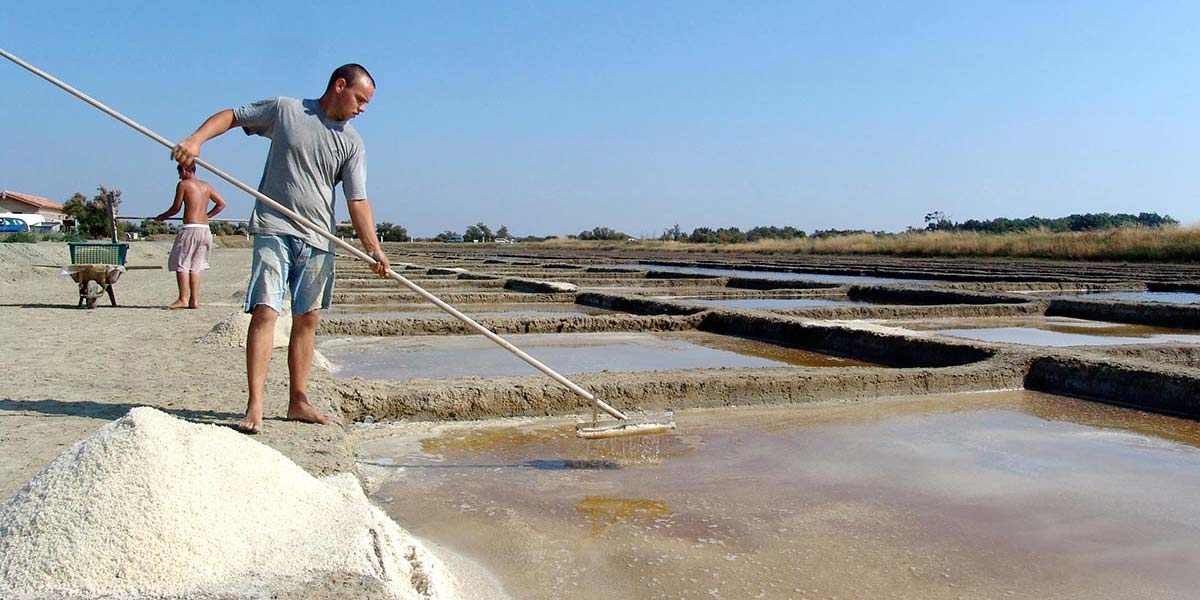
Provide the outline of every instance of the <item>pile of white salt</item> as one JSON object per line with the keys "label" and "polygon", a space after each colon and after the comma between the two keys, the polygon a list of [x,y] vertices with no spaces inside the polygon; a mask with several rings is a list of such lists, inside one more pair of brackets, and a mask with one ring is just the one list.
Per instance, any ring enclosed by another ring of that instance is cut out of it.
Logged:
{"label": "pile of white salt", "polygon": [[136,408],[61,454],[0,508],[0,598],[118,597],[127,598],[199,597],[256,597],[297,591],[328,580],[368,582],[370,588],[395,598],[449,598],[454,591],[443,563],[366,499],[353,476],[345,474],[317,480],[278,452],[228,428],[188,423],[151,408]]}

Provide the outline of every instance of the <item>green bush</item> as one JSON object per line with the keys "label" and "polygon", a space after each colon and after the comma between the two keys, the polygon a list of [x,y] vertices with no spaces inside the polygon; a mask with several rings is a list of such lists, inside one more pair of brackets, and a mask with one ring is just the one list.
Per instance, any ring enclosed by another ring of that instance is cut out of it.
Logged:
{"label": "green bush", "polygon": [[0,239],[0,242],[9,243],[33,243],[39,241],[35,234],[28,232],[19,232],[7,235]]}
{"label": "green bush", "polygon": [[0,242],[7,243],[25,243],[48,242],[80,242],[87,241],[85,237],[78,234],[71,233],[63,234],[38,234],[30,232],[20,232],[11,234],[0,238]]}

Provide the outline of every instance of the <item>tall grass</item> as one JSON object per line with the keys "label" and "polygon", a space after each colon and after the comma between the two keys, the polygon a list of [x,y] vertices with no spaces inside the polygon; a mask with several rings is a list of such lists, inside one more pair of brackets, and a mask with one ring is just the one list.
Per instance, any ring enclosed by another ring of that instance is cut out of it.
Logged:
{"label": "tall grass", "polygon": [[917,231],[885,235],[861,234],[822,238],[783,240],[766,239],[742,244],[697,244],[643,240],[634,242],[590,242],[560,239],[540,243],[551,247],[617,250],[671,250],[689,252],[749,252],[767,254],[826,254],[879,255],[909,257],[981,257],[1059,259],[1067,260],[1193,262],[1200,261],[1200,226],[1149,228],[1135,227],[1083,232],[1055,232],[1040,230],[1019,233],[993,234],[969,232]]}

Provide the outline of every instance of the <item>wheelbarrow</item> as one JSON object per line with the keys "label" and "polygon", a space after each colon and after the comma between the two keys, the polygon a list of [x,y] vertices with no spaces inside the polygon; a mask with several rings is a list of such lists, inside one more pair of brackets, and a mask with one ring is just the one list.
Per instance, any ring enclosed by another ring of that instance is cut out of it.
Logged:
{"label": "wheelbarrow", "polygon": [[79,301],[77,306],[92,309],[101,295],[107,293],[113,307],[117,306],[112,286],[126,270],[124,264],[129,245],[124,243],[114,243],[102,242],[72,242],[68,244],[70,253],[71,264],[63,268],[63,275],[68,276],[79,285]]}
{"label": "wheelbarrow", "polygon": [[72,264],[64,267],[62,271],[63,275],[71,278],[79,287],[79,301],[76,307],[94,308],[100,296],[107,294],[113,307],[117,306],[112,285],[127,271],[123,265],[101,264]]}

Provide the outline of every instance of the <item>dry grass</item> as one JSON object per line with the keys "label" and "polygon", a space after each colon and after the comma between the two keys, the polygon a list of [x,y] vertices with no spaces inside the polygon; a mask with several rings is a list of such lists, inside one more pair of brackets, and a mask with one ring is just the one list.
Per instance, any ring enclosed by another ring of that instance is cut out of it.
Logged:
{"label": "dry grass", "polygon": [[1131,227],[1100,231],[1055,233],[1043,230],[1008,234],[987,234],[963,232],[933,232],[919,231],[890,235],[859,234],[820,239],[766,240],[740,244],[695,244],[643,240],[634,242],[593,242],[563,239],[551,240],[537,245],[564,248],[623,250],[670,250],[686,252],[750,252],[766,254],[847,254],[925,257],[989,257],[1088,260],[1189,262],[1200,261],[1200,226],[1156,228]]}

